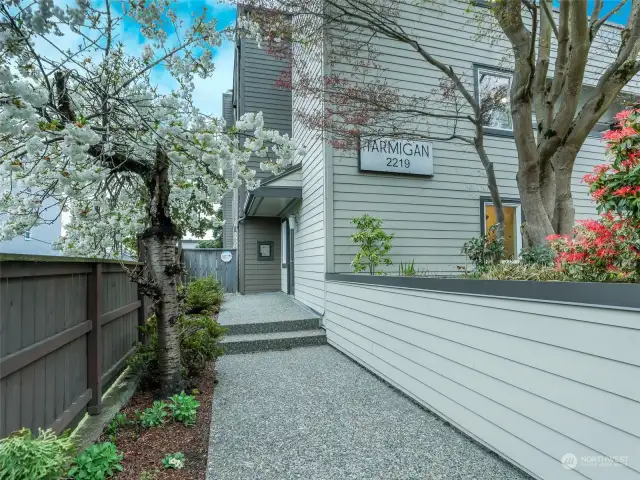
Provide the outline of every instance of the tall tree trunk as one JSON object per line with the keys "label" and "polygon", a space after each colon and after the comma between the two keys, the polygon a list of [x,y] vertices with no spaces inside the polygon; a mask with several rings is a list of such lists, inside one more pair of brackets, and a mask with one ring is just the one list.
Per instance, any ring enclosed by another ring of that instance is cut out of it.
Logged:
{"label": "tall tree trunk", "polygon": [[540,192],[544,208],[547,215],[550,220],[553,219],[556,201],[556,180],[555,169],[553,163],[549,161],[540,166]]}
{"label": "tall tree trunk", "polygon": [[571,184],[573,167],[580,147],[569,145],[565,145],[558,150],[554,156],[554,164],[556,167],[556,186],[554,212],[552,221],[555,232],[562,235],[567,235],[571,234],[575,220],[575,211],[572,197]]}
{"label": "tall tree trunk", "polygon": [[153,289],[157,324],[159,353],[158,366],[162,394],[167,395],[177,392],[182,388],[180,345],[177,324],[179,313],[179,305],[176,278],[180,271],[180,267],[176,262],[176,245],[178,234],[170,216],[169,197],[171,187],[169,176],[169,159],[159,146],[156,152],[155,170],[147,181],[149,200],[148,208],[149,226],[143,235],[147,251],[147,265]]}

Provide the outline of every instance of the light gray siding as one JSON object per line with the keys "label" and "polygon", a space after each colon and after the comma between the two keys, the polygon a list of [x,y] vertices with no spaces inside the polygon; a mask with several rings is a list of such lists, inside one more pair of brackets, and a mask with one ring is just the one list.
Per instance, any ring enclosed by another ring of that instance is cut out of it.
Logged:
{"label": "light gray siding", "polygon": [[[294,119],[293,136],[299,144],[304,146],[307,152],[302,161],[302,202],[299,210],[296,214],[294,255],[295,261],[294,277],[295,285],[295,298],[320,313],[324,312],[324,281],[326,248],[325,211],[325,191],[327,178],[325,174],[325,154],[323,138],[318,132],[305,127],[299,120]],[[324,108],[321,99],[314,97],[308,97],[296,92],[295,85],[297,77],[295,70],[293,74],[294,88],[294,111],[309,115]],[[311,76],[321,77],[323,70],[322,52],[315,49],[306,50],[298,45],[294,54],[304,57],[304,64],[315,71]]]}
{"label": "light gray siding", "polygon": [[[471,436],[536,477],[546,480],[593,479],[607,480],[640,479],[640,357],[636,354],[640,336],[637,311],[426,291],[383,286],[327,282],[325,320],[328,342],[341,350]],[[587,459],[601,456],[617,457],[615,465],[595,466]],[[567,469],[560,463],[566,454],[574,454],[579,462],[575,469]]]}
{"label": "light gray siding", "polygon": [[[354,230],[350,222],[352,218],[367,213],[384,220],[384,229],[395,234],[391,256],[394,263],[415,261],[417,269],[434,273],[454,274],[465,262],[465,257],[459,252],[464,242],[481,231],[480,198],[488,196],[485,172],[474,149],[461,141],[433,141],[434,177],[426,178],[359,172],[356,152],[334,149],[327,159],[331,164],[333,227],[328,234],[332,236],[333,250],[328,271],[351,272],[350,264],[357,250],[350,238]],[[468,2],[440,1],[414,5],[401,3],[402,23],[436,54],[439,59],[456,70],[470,90],[474,89],[473,73],[475,64],[508,68],[509,48],[506,40],[479,36],[477,14],[488,10],[474,7],[467,13]],[[375,35],[370,41],[378,51],[377,62],[381,64],[390,85],[399,87],[402,94],[424,96],[434,89],[438,89],[442,74],[425,62],[406,46]],[[517,155],[513,138],[485,134],[485,145],[494,167],[501,195],[506,198],[519,198],[516,181]],[[581,178],[605,159],[604,145],[598,137],[588,138],[578,156],[573,176],[573,192],[577,219],[596,216],[595,206],[588,196],[588,189]],[[593,84],[605,65],[603,45],[598,45],[591,55],[586,83]],[[332,73],[350,74],[355,57],[332,65]],[[461,123],[456,133],[460,135],[472,135],[470,125]],[[448,133],[435,127],[430,130],[431,134]],[[615,33],[609,26],[603,29],[606,34]],[[425,125],[415,124],[417,132]],[[397,271],[397,267],[389,267],[388,271]]]}
{"label": "light gray siding", "polygon": [[[262,218],[254,217],[245,219],[242,223],[243,238],[240,240],[243,250],[241,258],[240,292],[245,293],[252,293],[274,291],[279,291],[281,287],[281,241],[280,218]],[[258,245],[260,241],[271,241],[274,245],[274,259],[268,261],[258,260]]]}

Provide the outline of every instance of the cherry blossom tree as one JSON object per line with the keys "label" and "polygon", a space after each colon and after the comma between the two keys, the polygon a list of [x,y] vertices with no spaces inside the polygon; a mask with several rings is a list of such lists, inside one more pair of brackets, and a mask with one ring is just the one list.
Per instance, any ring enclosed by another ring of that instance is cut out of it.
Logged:
{"label": "cherry blossom tree", "polygon": [[[68,210],[71,220],[57,246],[69,254],[101,257],[117,255],[124,240],[139,237],[146,248],[145,267],[130,273],[154,303],[160,349],[159,374],[165,394],[182,388],[178,335],[175,326],[179,311],[176,279],[181,269],[175,254],[176,242],[187,231],[200,235],[215,225],[214,207],[228,189],[246,183],[248,189],[256,188],[255,172],[245,166],[251,155],[265,157],[261,167],[273,172],[292,163],[301,152],[290,138],[265,128],[261,113],[244,115],[233,127],[226,128],[223,120],[204,115],[192,104],[193,76],[208,77],[213,70],[212,51],[225,38],[252,30],[252,24],[240,18],[237,29],[218,29],[215,20],[208,20],[205,10],[184,25],[168,0],[137,2],[76,0],[76,4],[62,9],[50,0],[14,0],[0,4],[0,219],[0,239],[8,239],[42,223],[51,221],[50,209]],[[132,55],[118,37],[124,23],[135,25],[146,41],[140,55]],[[166,95],[150,80],[153,68],[164,66],[180,87]],[[58,40],[72,38],[75,43],[72,48],[60,49]],[[223,170],[232,172],[231,178],[223,178]]]}

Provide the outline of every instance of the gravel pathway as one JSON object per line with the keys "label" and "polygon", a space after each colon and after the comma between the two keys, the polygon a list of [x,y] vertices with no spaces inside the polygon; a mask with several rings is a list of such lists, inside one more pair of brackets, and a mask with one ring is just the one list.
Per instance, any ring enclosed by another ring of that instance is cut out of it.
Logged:
{"label": "gravel pathway", "polygon": [[318,317],[315,313],[300,304],[283,292],[272,292],[246,295],[230,294],[226,296],[218,320],[223,325],[227,325],[302,320]]}
{"label": "gravel pathway", "polygon": [[217,363],[219,384],[215,388],[207,480],[274,480],[297,479],[313,480],[380,479],[452,480],[463,479],[492,480],[526,480],[528,476],[484,449],[373,376],[330,346],[319,346],[284,351],[224,356]]}

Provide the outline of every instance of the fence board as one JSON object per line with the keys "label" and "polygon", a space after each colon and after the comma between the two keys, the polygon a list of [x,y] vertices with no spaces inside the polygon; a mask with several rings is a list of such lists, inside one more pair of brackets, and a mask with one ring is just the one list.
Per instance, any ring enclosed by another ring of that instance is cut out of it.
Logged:
{"label": "fence board", "polygon": [[[118,263],[105,263],[101,261],[73,260],[58,257],[37,260],[29,259],[3,260],[0,266],[0,439],[23,426],[33,429],[51,427],[60,433],[89,406],[92,414],[99,412],[102,383],[110,381],[124,368],[127,356],[131,354],[138,339],[137,321],[145,314],[139,312],[147,302]],[[91,291],[88,286],[95,277],[89,273],[98,271],[100,276]],[[102,322],[106,326],[102,333]]]}
{"label": "fence board", "polygon": [[[187,272],[186,277],[187,282],[195,279],[213,276],[224,288],[226,292],[231,293],[237,292],[238,279],[237,274],[238,269],[237,264],[237,250],[233,249],[193,249],[191,250],[183,250],[184,256],[184,265]],[[222,252],[229,252],[233,255],[231,261],[225,263],[221,259]]]}

